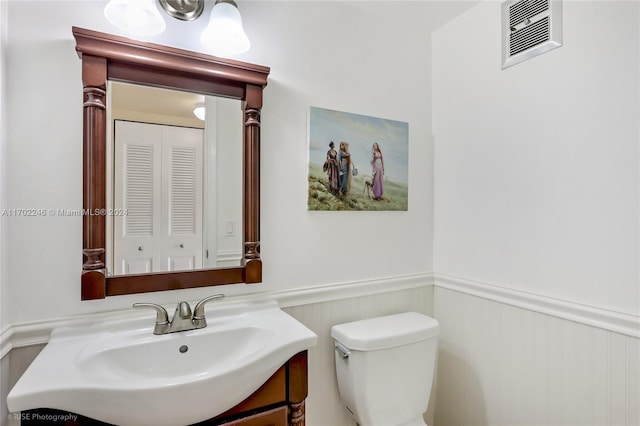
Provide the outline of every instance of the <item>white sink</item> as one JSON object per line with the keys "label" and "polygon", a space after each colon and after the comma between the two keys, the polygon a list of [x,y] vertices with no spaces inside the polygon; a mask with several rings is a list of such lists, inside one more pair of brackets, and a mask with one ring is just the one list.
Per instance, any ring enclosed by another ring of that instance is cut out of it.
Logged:
{"label": "white sink", "polygon": [[52,334],[49,342],[8,395],[7,404],[11,412],[37,408],[53,408],[72,412],[117,425],[170,425],[195,423],[215,416],[236,405],[254,392],[292,356],[317,344],[317,335],[281,310],[275,302],[256,304],[228,304],[206,309],[208,326],[201,329],[161,335],[153,335],[154,316],[137,317],[100,324],[56,329]]}

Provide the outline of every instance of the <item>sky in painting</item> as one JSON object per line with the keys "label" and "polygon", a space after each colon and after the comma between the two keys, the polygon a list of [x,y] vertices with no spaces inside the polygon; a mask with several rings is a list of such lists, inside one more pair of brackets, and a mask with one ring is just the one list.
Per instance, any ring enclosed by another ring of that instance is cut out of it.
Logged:
{"label": "sky in painting", "polygon": [[353,162],[360,174],[371,175],[372,146],[374,142],[378,143],[384,158],[385,170],[385,178],[400,183],[408,184],[408,123],[350,113],[311,107],[309,115],[309,161],[318,165],[323,165],[331,141],[335,142],[335,150],[339,150],[340,141],[348,142]]}

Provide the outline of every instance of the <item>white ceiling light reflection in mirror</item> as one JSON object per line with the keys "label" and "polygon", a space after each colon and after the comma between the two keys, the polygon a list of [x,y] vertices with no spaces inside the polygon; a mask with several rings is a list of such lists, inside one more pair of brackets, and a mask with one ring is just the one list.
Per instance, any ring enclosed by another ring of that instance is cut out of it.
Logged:
{"label": "white ceiling light reflection in mirror", "polygon": [[[110,274],[116,275],[239,266],[242,247],[242,116],[240,101],[191,93],[109,81],[108,139],[111,143],[107,158],[108,184],[107,208],[115,213],[107,218],[107,266]],[[193,113],[195,105],[205,105],[206,121],[199,120]]]}
{"label": "white ceiling light reflection in mirror", "polygon": [[[167,21],[178,21],[189,26],[184,28],[179,36],[184,36],[185,31],[201,34],[199,38],[206,51],[216,56],[223,57],[233,56],[247,52],[250,47],[250,41],[244,29],[238,6],[234,0],[218,0],[214,2],[206,2],[201,0],[110,0],[104,10],[104,16],[112,25],[130,35],[135,36],[156,36],[162,34],[167,27]],[[200,21],[209,20],[204,29]]]}

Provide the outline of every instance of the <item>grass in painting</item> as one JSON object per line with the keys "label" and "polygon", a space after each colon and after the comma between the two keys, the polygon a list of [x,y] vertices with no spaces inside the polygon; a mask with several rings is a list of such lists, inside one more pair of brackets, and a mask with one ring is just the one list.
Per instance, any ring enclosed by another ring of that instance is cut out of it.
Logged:
{"label": "grass in painting", "polygon": [[406,211],[408,206],[408,186],[385,179],[384,186],[384,194],[382,199],[377,201],[370,198],[365,189],[365,179],[371,179],[371,175],[360,174],[352,178],[351,191],[345,196],[334,194],[329,190],[327,176],[320,165],[310,164],[309,172],[308,203],[309,210],[322,210],[343,211],[353,210],[364,211],[368,210],[373,211]]}

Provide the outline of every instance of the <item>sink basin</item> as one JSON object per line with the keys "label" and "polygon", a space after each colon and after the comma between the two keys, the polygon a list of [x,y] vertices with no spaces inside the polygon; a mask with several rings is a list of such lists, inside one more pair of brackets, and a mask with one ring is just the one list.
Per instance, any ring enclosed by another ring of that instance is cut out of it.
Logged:
{"label": "sink basin", "polygon": [[171,425],[196,423],[225,412],[253,393],[292,356],[317,344],[317,336],[303,325],[281,310],[275,301],[258,304],[224,303],[207,310],[207,328],[163,335],[153,335],[154,317],[140,316],[98,324],[55,329],[48,343],[7,396],[8,409],[13,412],[38,408],[52,408],[68,411],[117,425]]}
{"label": "sink basin", "polygon": [[255,314],[235,317],[230,321],[219,320],[209,321],[208,330],[194,330],[157,336],[150,333],[146,330],[133,330],[116,333],[105,334],[85,345],[77,355],[76,367],[85,374],[96,377],[131,380],[135,379],[144,380],[163,379],[181,377],[185,379],[196,379],[204,374],[220,374],[230,369],[241,367],[270,343],[274,343],[274,328],[263,321],[257,323]]}

